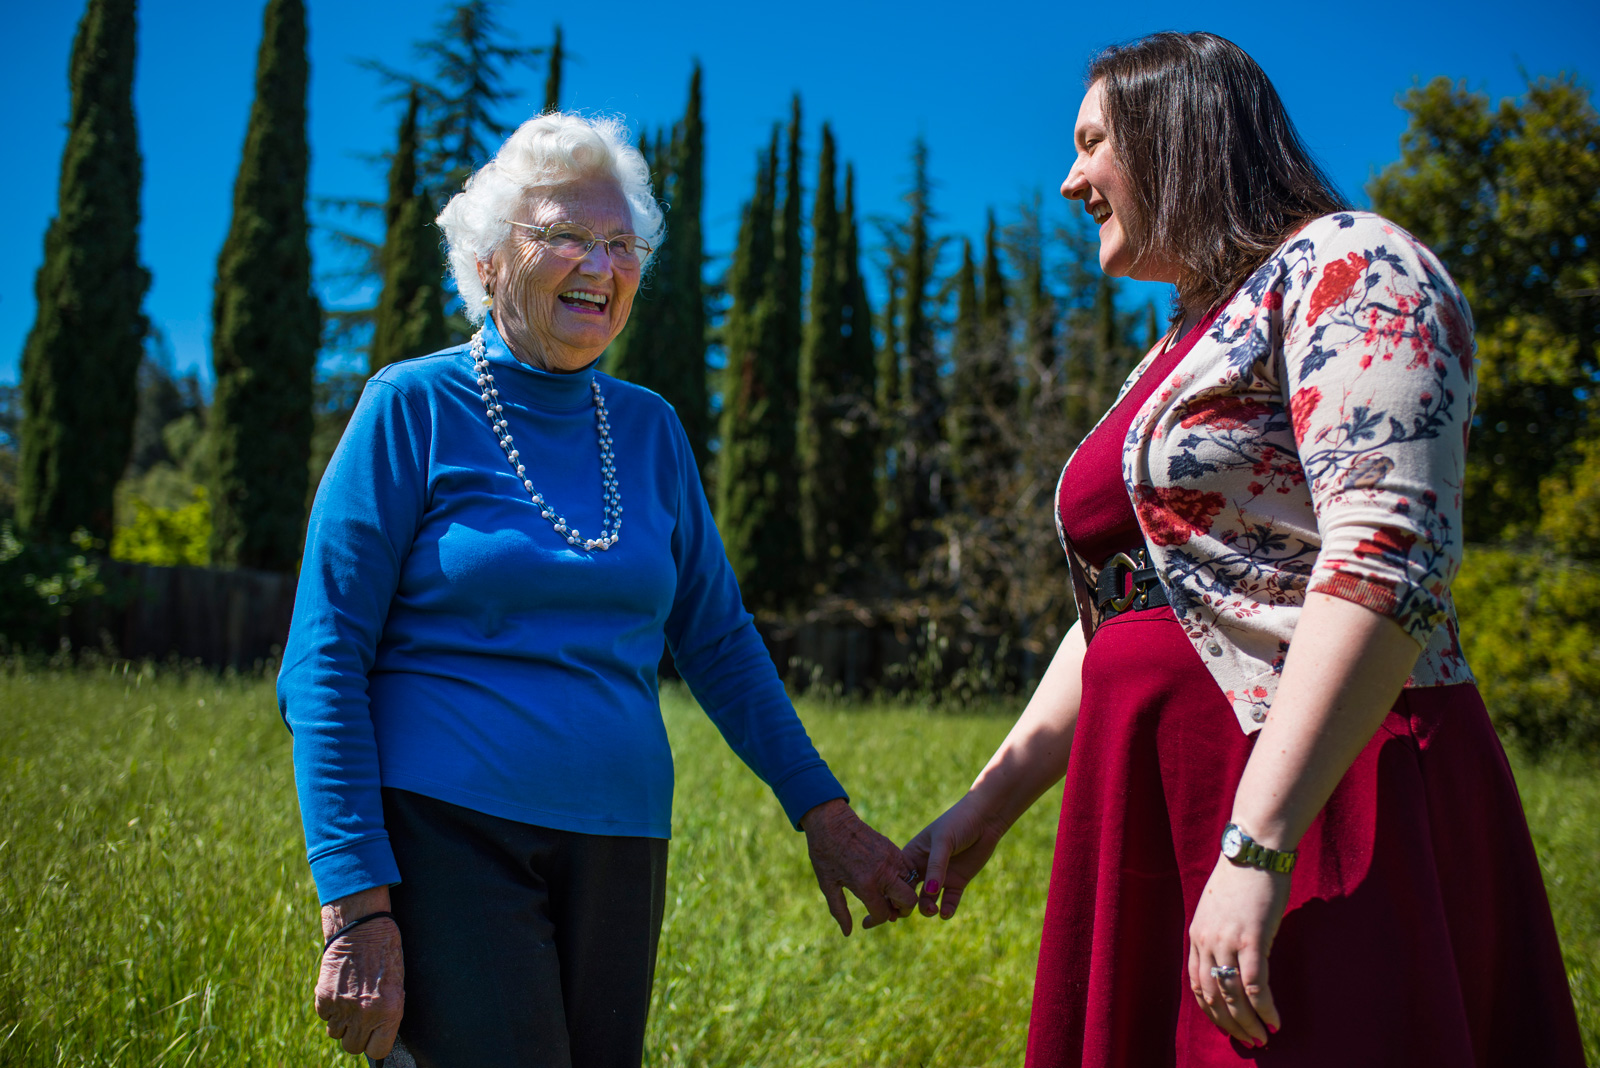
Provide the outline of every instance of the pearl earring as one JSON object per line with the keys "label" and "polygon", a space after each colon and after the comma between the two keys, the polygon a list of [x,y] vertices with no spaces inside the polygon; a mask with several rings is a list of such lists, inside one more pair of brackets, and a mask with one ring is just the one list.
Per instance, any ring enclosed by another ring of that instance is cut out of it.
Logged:
{"label": "pearl earring", "polygon": [[493,295],[487,293],[482,297],[481,302],[482,306],[487,309],[492,309],[494,302]]}

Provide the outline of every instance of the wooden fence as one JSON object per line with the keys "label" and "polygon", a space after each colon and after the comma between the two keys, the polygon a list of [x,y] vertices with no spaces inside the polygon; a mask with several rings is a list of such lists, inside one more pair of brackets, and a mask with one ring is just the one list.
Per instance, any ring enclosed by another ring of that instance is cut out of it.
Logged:
{"label": "wooden fence", "polygon": [[78,607],[66,625],[66,636],[75,648],[97,648],[130,660],[177,658],[219,668],[252,669],[275,661],[281,654],[290,624],[297,578],[293,575],[245,569],[226,570],[190,567],[165,567],[110,561],[101,563],[101,574],[108,591],[105,598]]}
{"label": "wooden fence", "polygon": [[[61,633],[75,649],[91,648],[129,659],[178,660],[241,670],[257,669],[279,660],[289,631],[297,579],[294,575],[245,569],[162,567],[111,561],[100,564],[108,596],[77,606]],[[892,618],[881,610],[830,611],[796,619],[765,616],[756,625],[778,671],[793,692],[815,688],[842,695],[870,691],[946,691],[950,686],[988,691],[995,688],[997,671],[1016,682],[1031,682],[1036,658],[1025,650],[971,634],[955,620],[939,620],[902,605]],[[663,676],[676,676],[670,654],[660,664]]]}

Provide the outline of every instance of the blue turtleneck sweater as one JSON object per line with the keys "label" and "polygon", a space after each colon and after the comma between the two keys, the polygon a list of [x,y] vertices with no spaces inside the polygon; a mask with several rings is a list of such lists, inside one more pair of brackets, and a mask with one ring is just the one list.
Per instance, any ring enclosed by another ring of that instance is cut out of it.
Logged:
{"label": "blue turtleneck sweater", "polygon": [[317,491],[277,695],[294,738],[294,767],[310,862],[322,902],[401,879],[384,829],[380,786],[401,788],[511,820],[589,834],[670,837],[673,761],[659,709],[656,671],[665,641],[695,696],[737,754],[773,789],[790,820],[844,792],[808,739],[742,603],[681,425],[667,402],[647,390],[593,371],[549,375],[512,357],[490,320],[483,329],[488,356],[517,448],[537,491],[589,539],[602,531],[602,483],[591,381],[599,380],[607,405],[623,505],[621,540],[607,551],[575,550],[540,515],[491,432],[466,346],[389,366],[371,378]]}

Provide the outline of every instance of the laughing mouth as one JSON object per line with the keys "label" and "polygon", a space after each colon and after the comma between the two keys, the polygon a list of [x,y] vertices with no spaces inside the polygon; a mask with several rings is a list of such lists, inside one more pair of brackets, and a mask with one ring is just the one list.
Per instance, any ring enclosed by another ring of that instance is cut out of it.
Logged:
{"label": "laughing mouth", "polygon": [[572,290],[559,293],[558,298],[564,305],[588,312],[597,312],[603,310],[609,301],[609,296],[597,292],[582,290]]}
{"label": "laughing mouth", "polygon": [[1108,207],[1102,207],[1097,209],[1091,209],[1090,213],[1096,224],[1104,224],[1108,219],[1112,217],[1112,210]]}

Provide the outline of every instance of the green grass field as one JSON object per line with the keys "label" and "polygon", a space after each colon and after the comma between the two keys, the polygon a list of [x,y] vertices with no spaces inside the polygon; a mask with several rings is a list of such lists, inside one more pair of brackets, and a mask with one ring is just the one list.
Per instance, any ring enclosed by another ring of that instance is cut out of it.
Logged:
{"label": "green grass field", "polygon": [[[310,1008],[310,988],[320,943],[314,892],[304,861],[289,765],[289,745],[267,681],[145,669],[34,670],[13,667],[0,674],[0,1065],[351,1065],[324,1036]],[[648,1042],[650,1065],[1020,1065],[1059,792],[1048,797],[1014,830],[951,924],[915,920],[841,939],[828,916],[806,863],[803,837],[787,829],[775,802],[686,698],[674,692],[664,702],[677,760],[678,788],[667,913]],[[806,705],[802,711],[818,745],[854,793],[861,814],[898,841],[913,833],[963,788],[1008,728],[1006,717]],[[1590,764],[1520,762],[1517,769],[1556,911],[1591,1062],[1600,1062],[1600,776]]]}

